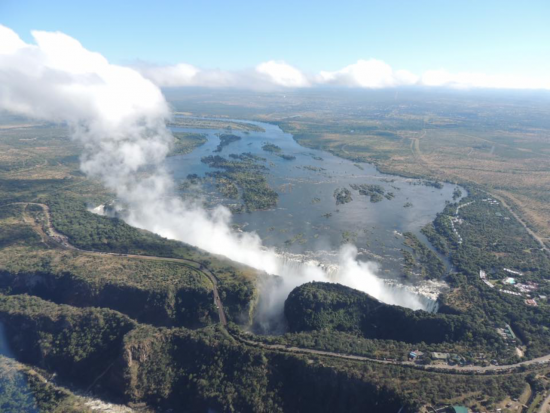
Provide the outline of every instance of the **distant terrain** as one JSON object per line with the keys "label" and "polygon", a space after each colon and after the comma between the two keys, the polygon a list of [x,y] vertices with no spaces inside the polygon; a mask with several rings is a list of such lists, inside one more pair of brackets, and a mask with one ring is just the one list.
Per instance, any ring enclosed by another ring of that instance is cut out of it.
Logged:
{"label": "distant terrain", "polygon": [[454,182],[478,184],[505,200],[540,237],[548,245],[550,241],[550,150],[548,134],[550,130],[548,97],[543,94],[524,92],[472,92],[466,95],[459,92],[398,91],[333,91],[288,92],[254,99],[251,92],[221,94],[216,101],[206,105],[200,95],[189,98],[177,93],[172,97],[179,110],[191,112],[196,115],[238,117],[273,122],[292,134],[299,143],[307,147],[324,149],[344,158],[375,163],[381,170],[398,175],[425,177]]}
{"label": "distant terrain", "polygon": [[[419,235],[403,233],[403,278],[415,272],[427,279],[447,282],[450,291],[440,297],[437,315],[383,304],[365,293],[336,284],[310,283],[293,289],[285,304],[286,335],[254,335],[250,331],[259,297],[259,285],[271,276],[231,261],[127,225],[120,219],[92,214],[91,208],[113,200],[113,195],[79,171],[80,146],[70,140],[63,126],[38,124],[2,115],[0,133],[0,410],[18,404],[43,411],[87,411],[91,405],[80,393],[127,405],[135,411],[175,411],[185,404],[191,411],[247,412],[364,411],[376,406],[376,412],[416,412],[459,403],[478,411],[494,410],[518,402],[534,407],[549,386],[550,324],[550,257],[541,245],[550,235],[550,173],[547,106],[535,96],[528,104],[510,97],[462,98],[453,94],[416,96],[403,92],[404,96],[374,92],[364,95],[345,92],[311,97],[308,93],[270,94],[256,98],[248,92],[222,94],[216,99],[168,94],[180,115],[172,123],[190,128],[226,130],[218,153],[202,161],[218,165],[220,172],[212,177],[219,191],[242,202],[241,212],[274,208],[279,197],[262,174],[265,159],[224,153],[237,138],[262,128],[230,119],[254,119],[277,123],[305,147],[320,148],[355,161],[368,161],[393,174],[420,177],[433,187],[441,181],[461,183],[468,196],[450,203]],[[331,206],[343,205],[362,195],[374,202],[392,198],[392,193],[374,184],[336,190]],[[201,133],[176,132],[171,155],[188,154],[208,139]],[[280,153],[275,145],[263,149],[270,153]]]}

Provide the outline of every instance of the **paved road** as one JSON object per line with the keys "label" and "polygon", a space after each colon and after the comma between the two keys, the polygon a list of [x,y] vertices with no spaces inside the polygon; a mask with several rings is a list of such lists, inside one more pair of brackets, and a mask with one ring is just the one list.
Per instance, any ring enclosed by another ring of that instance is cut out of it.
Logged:
{"label": "paved road", "polygon": [[351,360],[373,362],[381,364],[399,365],[417,368],[424,370],[448,373],[455,373],[460,372],[467,373],[472,372],[476,373],[495,372],[504,372],[525,366],[550,363],[550,354],[542,357],[510,365],[498,365],[500,366],[491,365],[486,367],[474,366],[463,366],[435,365],[421,366],[412,362],[404,361],[396,361],[375,359],[363,356],[352,355],[319,350],[310,349],[298,347],[288,347],[284,345],[276,345],[257,342],[238,336],[233,337],[246,344],[258,347],[274,350],[295,353],[312,354]]}
{"label": "paved road", "polygon": [[[360,356],[327,351],[273,344],[268,344],[249,340],[241,336],[232,334],[229,332],[235,339],[247,345],[278,351],[293,353],[318,355],[356,361],[371,362],[380,364],[399,365],[430,371],[445,373],[465,373],[506,372],[525,366],[550,363],[550,354],[534,359],[510,365],[492,365],[484,367],[474,366],[460,366],[438,365],[420,366],[408,361],[399,361],[383,360]],[[202,264],[196,261],[180,258],[173,258],[128,254],[123,254],[81,250],[70,244],[67,237],[55,231],[51,223],[48,205],[37,203],[20,203],[6,204],[9,205],[36,205],[42,207],[44,212],[46,229],[51,240],[64,248],[74,250],[87,254],[116,256],[137,259],[177,262],[200,273],[209,278],[213,286],[214,303],[217,307],[220,323],[225,328],[227,324],[227,320],[221,299],[217,287],[218,281],[214,274],[208,269],[204,268]],[[548,397],[544,403],[550,403]]]}

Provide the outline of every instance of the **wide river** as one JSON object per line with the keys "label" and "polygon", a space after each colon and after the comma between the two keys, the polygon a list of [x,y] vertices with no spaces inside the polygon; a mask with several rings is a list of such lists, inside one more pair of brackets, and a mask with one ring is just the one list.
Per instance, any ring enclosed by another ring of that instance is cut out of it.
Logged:
{"label": "wide river", "polygon": [[[277,207],[272,210],[233,214],[233,222],[246,231],[256,231],[267,245],[287,253],[300,254],[326,262],[333,262],[340,246],[347,241],[357,245],[360,259],[377,262],[379,266],[378,274],[381,278],[399,280],[403,277],[402,264],[403,232],[410,231],[427,242],[420,229],[435,218],[436,214],[443,210],[447,201],[453,202],[454,185],[446,184],[440,189],[422,184],[419,180],[379,173],[373,165],[366,163],[355,163],[335,156],[323,151],[304,148],[295,141],[291,134],[285,133],[277,126],[265,123],[239,121],[260,126],[265,132],[246,132],[231,131],[243,139],[227,145],[220,153],[213,153],[219,143],[219,134],[229,131],[172,127],[173,132],[194,132],[208,135],[208,142],[188,154],[168,158],[167,165],[177,180],[185,180],[188,174],[196,174],[202,177],[208,172],[217,170],[201,162],[202,157],[213,155],[227,156],[247,152],[266,158],[267,178],[270,186],[280,194]],[[375,184],[394,194],[394,198],[375,203],[351,188],[350,184]],[[236,202],[225,199],[215,190],[214,185],[206,185],[203,193],[209,206]],[[334,193],[337,188],[347,188],[351,190],[353,201],[337,206]],[[266,143],[271,143],[280,147],[283,154],[295,156],[296,160],[286,160],[261,148]]]}

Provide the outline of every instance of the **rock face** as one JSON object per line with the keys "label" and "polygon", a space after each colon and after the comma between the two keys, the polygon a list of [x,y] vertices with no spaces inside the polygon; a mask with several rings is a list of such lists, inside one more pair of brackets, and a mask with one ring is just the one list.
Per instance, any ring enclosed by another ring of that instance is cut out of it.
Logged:
{"label": "rock face", "polygon": [[84,386],[89,385],[109,367],[116,360],[124,335],[135,327],[135,323],[126,316],[110,310],[93,308],[81,309],[63,305],[58,305],[30,296],[23,295],[19,296],[0,296],[0,322],[3,326],[7,340],[7,346],[18,360],[43,368]]}
{"label": "rock face", "polygon": [[373,411],[394,413],[404,406],[409,407],[406,399],[394,390],[369,382],[368,372],[348,371],[344,368],[336,370],[297,356],[265,352],[259,349],[233,344],[219,332],[209,335],[176,329],[159,332],[147,327],[141,327],[128,335],[125,341],[125,350],[121,362],[126,380],[126,394],[134,401],[143,401],[165,408],[184,405],[191,411],[206,411],[210,409],[222,412],[230,411],[251,412],[356,412]]}
{"label": "rock face", "polygon": [[465,316],[438,314],[434,314],[419,310],[415,311],[397,306],[385,304],[364,293],[339,284],[314,282],[302,285],[294,289],[285,302],[285,315],[292,332],[320,330],[327,329],[355,333],[371,339],[386,339],[414,343],[437,343],[466,340],[472,334],[478,337],[483,337],[492,334],[491,330],[482,330],[474,324]]}
{"label": "rock face", "polygon": [[0,290],[8,290],[12,294],[31,294],[47,300],[62,304],[66,304],[78,307],[101,307],[116,310],[140,322],[160,326],[177,326],[196,327],[206,325],[217,320],[217,314],[213,308],[212,293],[208,289],[171,286],[164,288],[141,287],[122,283],[118,281],[99,283],[80,277],[68,271],[60,274],[51,272],[13,273],[6,271],[0,271]]}
{"label": "rock face", "polygon": [[282,354],[244,345],[231,337],[219,327],[209,327],[197,330],[157,327],[137,323],[116,311],[94,308],[84,309],[48,302],[39,298],[24,295],[7,297],[0,295],[0,323],[4,327],[9,347],[17,359],[58,374],[58,380],[75,384],[84,390],[92,389],[95,394],[107,395],[113,400],[125,403],[147,404],[157,411],[178,411],[185,405],[186,411],[251,412],[330,412],[339,411],[354,412],[373,411],[394,413],[402,406],[411,406],[404,395],[383,383],[374,383],[368,370],[355,365],[325,366],[325,361],[308,359],[298,355]]}
{"label": "rock face", "polygon": [[44,377],[43,372],[18,362],[10,358],[0,355],[0,412],[39,412],[94,413],[89,407],[94,406],[108,407],[101,411],[105,413],[133,413],[130,409],[112,405],[112,408],[95,400],[77,396],[68,389],[61,387]]}

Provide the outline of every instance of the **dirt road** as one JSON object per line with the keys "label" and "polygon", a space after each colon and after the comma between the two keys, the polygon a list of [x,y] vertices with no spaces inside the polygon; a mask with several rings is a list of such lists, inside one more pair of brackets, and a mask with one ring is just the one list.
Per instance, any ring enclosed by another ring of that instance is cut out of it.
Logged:
{"label": "dirt road", "polygon": [[541,247],[546,253],[550,254],[550,250],[545,244],[542,238],[537,235],[534,231],[530,229],[527,225],[520,217],[506,202],[501,196],[486,192],[489,195],[500,201],[502,204],[514,217],[524,228],[535,240],[535,241],[539,243]]}
{"label": "dirt road", "polygon": [[538,410],[538,413],[550,413],[550,392],[546,398],[545,398],[540,407]]}

